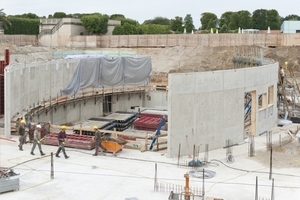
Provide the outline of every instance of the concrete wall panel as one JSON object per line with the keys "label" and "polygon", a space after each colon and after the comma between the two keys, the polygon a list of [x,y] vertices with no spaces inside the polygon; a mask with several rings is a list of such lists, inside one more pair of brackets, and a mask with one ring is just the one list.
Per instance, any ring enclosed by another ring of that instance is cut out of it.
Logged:
{"label": "concrete wall panel", "polygon": [[203,92],[207,92],[214,91],[223,90],[223,84],[224,74],[220,71],[214,71],[212,72],[204,72],[205,76],[196,76],[195,79],[195,92],[197,93],[201,91]]}
{"label": "concrete wall panel", "polygon": [[[200,145],[209,144],[209,149],[214,149],[224,147],[227,139],[232,139],[235,144],[244,141],[244,96],[246,92],[255,91],[256,96],[254,98],[258,98],[259,94],[268,93],[269,86],[273,86],[275,92],[277,85],[277,79],[273,79],[277,77],[278,69],[278,62],[265,66],[213,72],[201,72],[181,74],[169,74],[168,110],[169,114],[168,156],[171,157],[178,155],[179,145],[181,143],[181,153],[184,155],[192,154],[193,145],[200,146]],[[271,103],[267,108],[258,110],[258,100],[252,111],[257,115],[256,119],[253,125],[256,131],[254,134],[258,135],[268,130],[273,127],[277,120],[276,96],[273,100],[273,106]]]}
{"label": "concrete wall panel", "polygon": [[244,80],[244,71],[240,70],[227,70],[223,72],[224,77],[223,84],[224,90],[227,90],[239,88],[243,88],[245,83]]}
{"label": "concrete wall panel", "polygon": [[[173,91],[171,91],[175,94],[183,94],[194,93],[195,91],[195,79],[193,74],[189,73],[184,73],[186,74],[174,74],[172,75],[172,79],[173,81],[168,83],[172,84]],[[169,86],[170,88],[170,85]]]}

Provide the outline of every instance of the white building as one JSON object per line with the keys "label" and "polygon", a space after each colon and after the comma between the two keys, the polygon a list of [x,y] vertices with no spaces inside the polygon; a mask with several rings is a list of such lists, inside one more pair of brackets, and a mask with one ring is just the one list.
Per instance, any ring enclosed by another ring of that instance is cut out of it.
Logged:
{"label": "white building", "polygon": [[300,33],[300,21],[284,21],[281,26],[281,33]]}

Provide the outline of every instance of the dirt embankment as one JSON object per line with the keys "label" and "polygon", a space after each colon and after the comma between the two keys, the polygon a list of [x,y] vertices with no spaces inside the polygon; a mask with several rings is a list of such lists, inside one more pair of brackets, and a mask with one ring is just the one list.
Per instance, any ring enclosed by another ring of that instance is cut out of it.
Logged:
{"label": "dirt embankment", "polygon": [[[175,46],[177,47],[154,48],[110,49],[88,49],[91,50],[125,51],[132,51],[139,55],[150,55],[152,59],[153,71],[152,82],[159,85],[167,85],[167,77],[168,73],[182,73],[200,71],[209,71],[229,69],[233,68],[232,61],[234,55],[238,54],[251,55],[253,51],[258,47],[193,47]],[[14,45],[7,44],[5,45],[1,45],[0,50],[0,59],[3,60],[4,50],[8,48],[11,53],[11,63],[50,60],[52,59],[52,52],[57,51],[70,51],[75,49],[61,48],[37,47],[30,46],[22,47],[17,47]],[[264,58],[268,58],[278,62],[280,66],[284,66],[287,61],[288,65],[292,69],[296,76],[300,75],[300,55],[299,53],[300,47],[293,47],[263,48]]]}

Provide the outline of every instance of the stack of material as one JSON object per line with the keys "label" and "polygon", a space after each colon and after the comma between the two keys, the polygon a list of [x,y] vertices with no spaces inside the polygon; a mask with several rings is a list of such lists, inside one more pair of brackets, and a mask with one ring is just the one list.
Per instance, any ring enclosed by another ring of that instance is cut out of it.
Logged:
{"label": "stack of material", "polygon": [[[95,148],[95,141],[91,138],[93,138],[92,136],[84,135],[67,134],[67,139],[65,142],[65,147],[70,147],[74,148],[90,150]],[[58,133],[51,133],[47,135],[46,134],[44,141],[45,144],[50,145],[58,146]]]}
{"label": "stack of material", "polygon": [[101,125],[103,126],[98,126],[99,129],[109,130],[113,130],[117,125],[117,121],[113,119],[109,119],[98,117],[94,117],[87,120],[92,121],[103,122],[107,122],[108,123]]}
{"label": "stack of material", "polygon": [[90,118],[88,122],[84,123],[81,125],[76,125],[72,128],[74,128],[74,131],[72,131],[76,134],[80,134],[80,130],[82,135],[87,135],[94,136],[94,132],[93,127],[96,126],[100,129],[111,130],[115,127],[117,126],[117,124],[116,120],[112,119],[101,118],[93,117],[94,118]]}
{"label": "stack of material", "polygon": [[138,130],[153,131],[155,131],[157,128],[163,116],[166,116],[166,122],[167,120],[167,111],[163,110],[155,110],[147,109],[140,112],[139,115],[140,118],[135,121],[134,124],[134,128]]}
{"label": "stack of material", "polygon": [[[144,110],[139,113],[140,117],[156,117],[161,118],[165,115],[166,117],[168,116],[168,111],[164,110],[158,110],[150,109],[146,109]],[[168,121],[168,118],[165,119],[167,120],[165,121]]]}
{"label": "stack of material", "polygon": [[123,131],[130,127],[136,118],[137,117],[137,113],[130,112],[126,112],[118,111],[116,112],[111,114],[105,117],[108,119],[116,120],[117,123],[116,128],[117,131]]}
{"label": "stack of material", "polygon": [[155,131],[157,128],[161,120],[161,117],[150,117],[142,116],[141,118],[137,119],[134,123],[134,128],[138,130]]}

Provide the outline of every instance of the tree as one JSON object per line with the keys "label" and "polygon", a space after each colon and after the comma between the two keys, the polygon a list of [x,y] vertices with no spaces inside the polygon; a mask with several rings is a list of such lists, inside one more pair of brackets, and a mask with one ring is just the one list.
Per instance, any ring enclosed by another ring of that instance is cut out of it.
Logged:
{"label": "tree", "polygon": [[207,27],[210,20],[212,20],[213,24],[214,22],[214,27],[216,27],[217,23],[217,19],[218,19],[216,15],[214,13],[204,12],[206,13],[202,13],[201,16],[200,21],[202,25],[201,29],[203,30],[207,30]]}
{"label": "tree", "polygon": [[53,18],[66,18],[67,17],[66,13],[62,12],[55,12],[53,16]]}
{"label": "tree", "polygon": [[192,31],[193,29],[194,31],[195,27],[193,23],[193,18],[192,20],[191,14],[187,14],[185,18],[184,19],[184,26],[186,29],[187,33],[191,33]]}
{"label": "tree", "polygon": [[300,16],[298,15],[292,14],[290,15],[289,15],[283,18],[283,21],[300,21]]}
{"label": "tree", "polygon": [[220,33],[228,33],[229,31],[229,30],[226,24],[224,24],[220,29]]}
{"label": "tree", "polygon": [[33,13],[28,13],[26,14],[27,13],[20,15],[14,15],[14,17],[22,18],[35,19],[39,19],[40,17]]}
{"label": "tree", "polygon": [[266,30],[268,26],[267,25],[267,10],[265,9],[258,9],[254,11],[252,15],[253,28],[256,29],[262,30]]}
{"label": "tree", "polygon": [[129,35],[133,33],[132,26],[130,23],[126,22],[125,22],[124,26],[123,24],[124,35]]}
{"label": "tree", "polygon": [[251,14],[249,11],[243,10],[238,12],[239,14],[239,18],[238,23],[240,28],[248,29],[253,28],[252,23],[253,25],[252,21]]}
{"label": "tree", "polygon": [[123,18],[125,19],[121,19],[121,25],[125,25],[125,23],[128,23],[136,26],[139,25],[138,21],[128,18]]}
{"label": "tree", "polygon": [[170,25],[170,20],[168,18],[160,17],[156,17],[153,19],[146,20],[142,23],[145,24],[151,24],[166,25]]}
{"label": "tree", "polygon": [[211,30],[213,27],[213,29],[216,28],[216,25],[214,21],[212,20],[214,19],[210,19],[210,20],[207,25],[206,30]]}
{"label": "tree", "polygon": [[267,11],[267,25],[271,28],[269,29],[275,30],[279,30],[281,25],[281,22],[280,17],[277,11],[278,10],[272,9]]}
{"label": "tree", "polygon": [[170,25],[170,29],[174,31],[179,33],[183,33],[183,21],[182,17],[176,16],[175,19],[171,19]]}
{"label": "tree", "polygon": [[104,16],[100,14],[93,14],[91,15],[85,15],[81,17],[81,20],[83,25],[88,32],[94,34],[106,34],[108,30],[108,20],[107,16]]}
{"label": "tree", "polygon": [[234,30],[239,28],[239,14],[237,12],[233,12],[230,17],[229,29]]}
{"label": "tree", "polygon": [[124,30],[122,26],[121,25],[117,25],[117,27],[116,25],[112,33],[114,35],[124,35]]}
{"label": "tree", "polygon": [[114,14],[110,16],[109,19],[114,20],[126,19],[125,18],[125,16],[121,14]]}
{"label": "tree", "polygon": [[220,22],[219,26],[222,27],[223,27],[225,24],[227,28],[228,28],[230,21],[230,17],[233,12],[229,11],[227,12],[226,12],[222,14],[220,19],[219,22]]}
{"label": "tree", "polygon": [[0,29],[2,25],[5,29],[6,28],[11,25],[11,24],[7,18],[5,12],[4,14],[3,9],[0,9]]}

